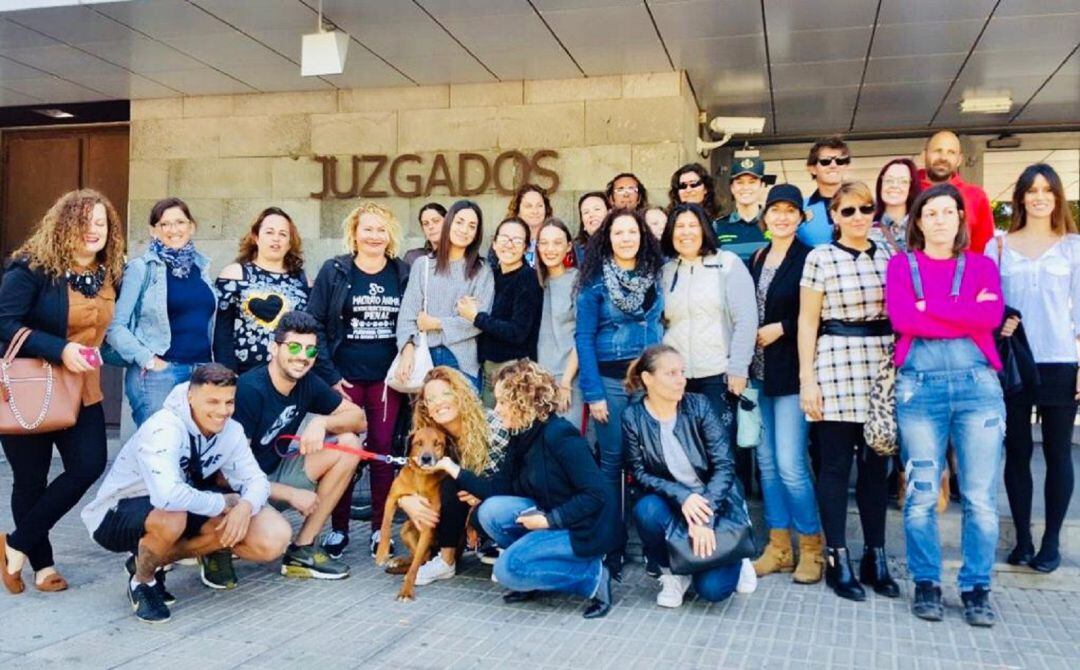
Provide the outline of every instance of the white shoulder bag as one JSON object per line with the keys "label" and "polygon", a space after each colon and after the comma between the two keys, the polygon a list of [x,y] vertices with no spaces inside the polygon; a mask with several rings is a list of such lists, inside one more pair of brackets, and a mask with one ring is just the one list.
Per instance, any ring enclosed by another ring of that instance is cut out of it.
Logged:
{"label": "white shoulder bag", "polygon": [[[420,331],[413,341],[414,347],[414,362],[412,372],[408,379],[403,382],[398,380],[397,371],[402,359],[402,355],[400,351],[391,364],[384,381],[385,385],[399,392],[411,394],[418,393],[422,388],[424,379],[429,371],[434,367],[427,341],[426,332]],[[422,297],[422,311],[427,312],[428,279],[430,271],[430,257],[425,256],[423,260],[425,264]]]}

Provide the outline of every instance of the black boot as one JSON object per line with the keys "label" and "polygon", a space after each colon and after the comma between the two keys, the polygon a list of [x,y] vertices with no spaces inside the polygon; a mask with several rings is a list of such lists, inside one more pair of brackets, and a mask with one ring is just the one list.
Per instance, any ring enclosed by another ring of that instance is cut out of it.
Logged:
{"label": "black boot", "polygon": [[583,613],[583,617],[587,619],[601,618],[607,615],[612,606],[611,577],[608,569],[604,567],[601,574],[599,587],[596,592],[590,600],[589,605]]}
{"label": "black boot", "polygon": [[870,586],[880,595],[891,598],[899,597],[901,589],[889,573],[885,551],[883,547],[866,547],[864,555],[860,563],[860,581],[865,585]]}
{"label": "black boot", "polygon": [[826,551],[826,563],[825,578],[827,586],[831,587],[839,597],[855,601],[865,601],[865,591],[856,579],[850,561],[850,557],[846,547],[836,548],[829,547]]}

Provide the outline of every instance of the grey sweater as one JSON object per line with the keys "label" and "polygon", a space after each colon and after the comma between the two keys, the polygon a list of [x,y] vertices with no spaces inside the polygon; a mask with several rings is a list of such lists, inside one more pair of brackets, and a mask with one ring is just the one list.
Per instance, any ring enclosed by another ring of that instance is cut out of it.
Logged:
{"label": "grey sweater", "polygon": [[568,268],[561,277],[550,277],[544,290],[542,314],[537,347],[537,363],[558,379],[565,371],[569,357],[575,346],[576,303],[573,294],[573,289],[578,277],[578,269]]}
{"label": "grey sweater", "polygon": [[[419,332],[416,321],[418,313],[424,309],[425,287],[426,283],[427,313],[441,320],[442,330],[427,332],[428,347],[445,346],[455,355],[462,372],[475,377],[479,372],[477,341],[480,330],[457,314],[456,303],[462,297],[468,295],[476,298],[479,312],[490,311],[494,293],[493,273],[485,262],[471,280],[465,277],[465,260],[450,262],[447,274],[435,274],[436,260],[422,257],[414,262],[397,321],[397,343],[399,350]],[[428,278],[425,283],[425,270]]]}

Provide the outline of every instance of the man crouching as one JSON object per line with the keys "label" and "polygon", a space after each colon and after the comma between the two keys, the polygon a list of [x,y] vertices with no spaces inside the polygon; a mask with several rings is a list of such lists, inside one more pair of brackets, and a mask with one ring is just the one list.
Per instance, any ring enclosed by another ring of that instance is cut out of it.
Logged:
{"label": "man crouching", "polygon": [[[189,382],[175,386],[162,407],[125,444],[105,478],[94,500],[80,514],[93,539],[108,551],[135,553],[133,573],[126,590],[137,619],[152,624],[170,620],[169,604],[176,601],[165,589],[163,566],[183,558],[198,557],[227,548],[245,560],[269,563],[283,555],[291,536],[291,525],[267,503],[270,485],[251,452],[241,426],[231,418],[234,410],[237,376],[221,364],[206,364],[194,369]],[[212,480],[219,471],[235,493],[215,493]]]}

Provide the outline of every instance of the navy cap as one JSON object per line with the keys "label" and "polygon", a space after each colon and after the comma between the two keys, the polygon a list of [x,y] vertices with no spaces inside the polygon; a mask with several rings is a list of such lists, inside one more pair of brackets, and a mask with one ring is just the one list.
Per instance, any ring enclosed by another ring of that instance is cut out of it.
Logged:
{"label": "navy cap", "polygon": [[796,208],[800,213],[804,220],[806,217],[804,211],[804,200],[801,192],[799,188],[793,184],[781,184],[775,186],[769,190],[763,212],[768,210],[772,205],[781,202],[787,202]]}
{"label": "navy cap", "polygon": [[762,180],[766,184],[770,185],[775,183],[776,175],[765,175],[765,163],[758,157],[747,157],[743,158],[737,158],[732,161],[729,178],[729,180],[733,180],[744,174],[751,174]]}

